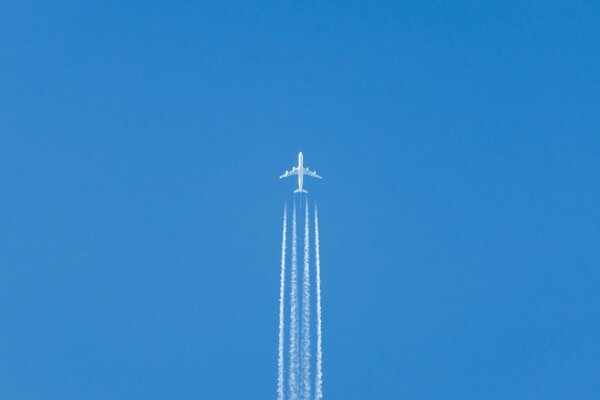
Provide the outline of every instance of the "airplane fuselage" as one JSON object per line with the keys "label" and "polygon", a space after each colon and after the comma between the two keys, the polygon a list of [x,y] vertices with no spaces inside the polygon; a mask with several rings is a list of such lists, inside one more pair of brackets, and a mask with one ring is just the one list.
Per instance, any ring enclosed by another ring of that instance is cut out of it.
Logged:
{"label": "airplane fuselage", "polygon": [[300,192],[302,192],[303,182],[303,170],[304,172],[303,163],[303,155],[301,151],[298,156],[298,183]]}

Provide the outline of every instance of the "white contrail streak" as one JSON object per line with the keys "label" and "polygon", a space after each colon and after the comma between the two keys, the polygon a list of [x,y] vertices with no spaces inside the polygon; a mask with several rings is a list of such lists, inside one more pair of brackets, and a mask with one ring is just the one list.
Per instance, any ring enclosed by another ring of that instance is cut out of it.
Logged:
{"label": "white contrail streak", "polygon": [[318,223],[318,210],[315,203],[314,218],[315,240],[316,287],[317,304],[316,308],[317,318],[317,338],[316,361],[315,393],[315,400],[319,400],[323,398],[322,387],[323,380],[322,367],[322,331],[321,308],[321,293],[320,270],[319,236]]}
{"label": "white contrail streak", "polygon": [[284,400],[285,396],[284,395],[284,306],[285,284],[285,269],[286,247],[287,214],[287,206],[284,206],[283,225],[281,259],[281,273],[280,282],[279,305],[279,329],[278,338],[279,342],[278,347],[278,381],[277,386],[278,400]]}
{"label": "white contrail streak", "polygon": [[294,202],[292,221],[292,248],[291,271],[290,294],[290,346],[289,389],[290,400],[298,400],[299,395],[298,374],[299,370],[298,345],[299,328],[298,324],[297,313],[298,302],[297,295],[298,290],[297,263],[297,243],[296,220],[296,207]]}
{"label": "white contrail streak", "polygon": [[309,209],[307,200],[305,208],[304,246],[304,268],[303,273],[302,324],[302,393],[304,400],[310,400],[311,389],[310,374],[310,361],[311,357],[310,350],[310,279],[309,256]]}

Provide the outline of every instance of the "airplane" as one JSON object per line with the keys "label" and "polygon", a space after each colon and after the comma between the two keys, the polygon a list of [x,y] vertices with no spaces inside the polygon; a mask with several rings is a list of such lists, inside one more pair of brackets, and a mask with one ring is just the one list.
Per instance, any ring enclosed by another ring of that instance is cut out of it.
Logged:
{"label": "airplane", "polygon": [[316,171],[312,171],[307,168],[303,166],[303,155],[301,151],[298,156],[298,166],[294,167],[289,171],[287,171],[279,177],[279,179],[296,175],[298,176],[298,183],[299,187],[293,193],[309,193],[303,189],[303,176],[305,175],[320,179],[322,179],[322,176],[317,175]]}

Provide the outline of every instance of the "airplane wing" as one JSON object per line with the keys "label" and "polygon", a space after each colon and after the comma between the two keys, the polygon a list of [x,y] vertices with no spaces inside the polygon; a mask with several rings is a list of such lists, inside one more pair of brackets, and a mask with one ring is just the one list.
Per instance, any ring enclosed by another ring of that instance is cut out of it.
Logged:
{"label": "airplane wing", "polygon": [[304,168],[304,174],[315,178],[322,179],[322,177],[317,174],[316,171],[312,171],[307,168]]}
{"label": "airplane wing", "polygon": [[298,175],[298,169],[295,167],[291,169],[293,170],[287,171],[282,175],[279,178],[279,179],[292,176],[294,175]]}

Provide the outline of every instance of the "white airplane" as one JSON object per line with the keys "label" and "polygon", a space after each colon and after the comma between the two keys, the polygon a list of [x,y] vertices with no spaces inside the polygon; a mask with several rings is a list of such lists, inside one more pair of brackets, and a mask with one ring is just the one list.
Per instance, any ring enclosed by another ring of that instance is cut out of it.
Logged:
{"label": "white airplane", "polygon": [[312,171],[307,168],[303,166],[303,155],[301,151],[298,156],[298,166],[293,168],[289,171],[287,171],[282,175],[278,178],[281,178],[289,177],[294,175],[298,175],[298,183],[299,187],[293,193],[309,193],[303,189],[303,176],[305,175],[320,179],[322,179],[322,176],[317,175],[316,171]]}

